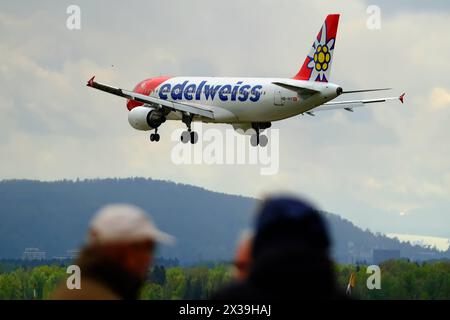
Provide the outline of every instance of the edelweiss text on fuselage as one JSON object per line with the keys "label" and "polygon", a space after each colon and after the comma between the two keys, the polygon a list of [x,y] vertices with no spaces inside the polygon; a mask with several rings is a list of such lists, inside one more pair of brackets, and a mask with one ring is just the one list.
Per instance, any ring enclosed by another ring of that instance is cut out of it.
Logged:
{"label": "edelweiss text on fuselage", "polygon": [[201,81],[198,85],[194,83],[190,83],[187,80],[182,83],[175,84],[173,87],[170,83],[163,84],[159,91],[159,98],[166,100],[168,99],[175,100],[201,100],[203,96],[207,100],[214,100],[216,96],[222,101],[239,101],[243,102],[249,100],[256,103],[260,98],[262,91],[262,85],[256,85],[252,86],[247,84],[243,84],[243,81],[239,81],[233,85],[229,84],[221,85],[213,85],[207,84],[207,81]]}

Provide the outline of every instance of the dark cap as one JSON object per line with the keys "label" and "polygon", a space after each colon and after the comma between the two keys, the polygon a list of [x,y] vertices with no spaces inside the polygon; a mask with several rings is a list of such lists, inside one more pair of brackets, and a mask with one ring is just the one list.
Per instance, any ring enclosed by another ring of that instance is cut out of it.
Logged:
{"label": "dark cap", "polygon": [[257,255],[259,251],[268,248],[280,247],[280,250],[286,246],[301,248],[307,250],[327,250],[330,244],[330,241],[327,228],[324,221],[317,209],[305,201],[291,197],[283,196],[270,198],[263,202],[260,212],[256,219],[256,225],[253,255]]}

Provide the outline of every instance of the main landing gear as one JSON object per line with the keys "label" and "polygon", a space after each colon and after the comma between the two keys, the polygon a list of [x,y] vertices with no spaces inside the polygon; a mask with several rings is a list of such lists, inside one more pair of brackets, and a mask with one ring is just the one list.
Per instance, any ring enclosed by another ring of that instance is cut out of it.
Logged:
{"label": "main landing gear", "polygon": [[256,133],[250,136],[250,144],[255,147],[259,145],[259,146],[263,147],[267,146],[268,142],[268,138],[266,135],[262,135],[261,136],[260,131],[271,127],[271,123],[252,123],[252,127],[255,131]]}
{"label": "main landing gear", "polygon": [[182,122],[186,124],[188,129],[187,131],[183,131],[181,136],[180,139],[182,143],[186,143],[191,142],[189,143],[194,144],[198,142],[198,133],[194,131],[191,130],[192,116],[190,115],[183,114],[182,121]]}

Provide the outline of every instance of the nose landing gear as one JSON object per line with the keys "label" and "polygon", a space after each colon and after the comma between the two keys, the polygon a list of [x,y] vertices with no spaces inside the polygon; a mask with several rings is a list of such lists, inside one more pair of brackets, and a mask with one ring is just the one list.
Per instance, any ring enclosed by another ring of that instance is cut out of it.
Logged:
{"label": "nose landing gear", "polygon": [[157,127],[155,130],[155,133],[150,134],[150,141],[154,142],[152,141],[158,142],[160,140],[160,136],[157,132]]}

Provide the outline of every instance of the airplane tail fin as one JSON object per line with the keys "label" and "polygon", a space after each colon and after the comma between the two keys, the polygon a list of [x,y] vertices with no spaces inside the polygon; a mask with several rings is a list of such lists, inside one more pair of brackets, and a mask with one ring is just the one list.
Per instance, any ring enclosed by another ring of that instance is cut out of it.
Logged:
{"label": "airplane tail fin", "polygon": [[339,14],[331,14],[326,17],[323,25],[314,41],[310,51],[298,73],[292,79],[311,81],[328,82],[332,63],[335,44],[339,19]]}

